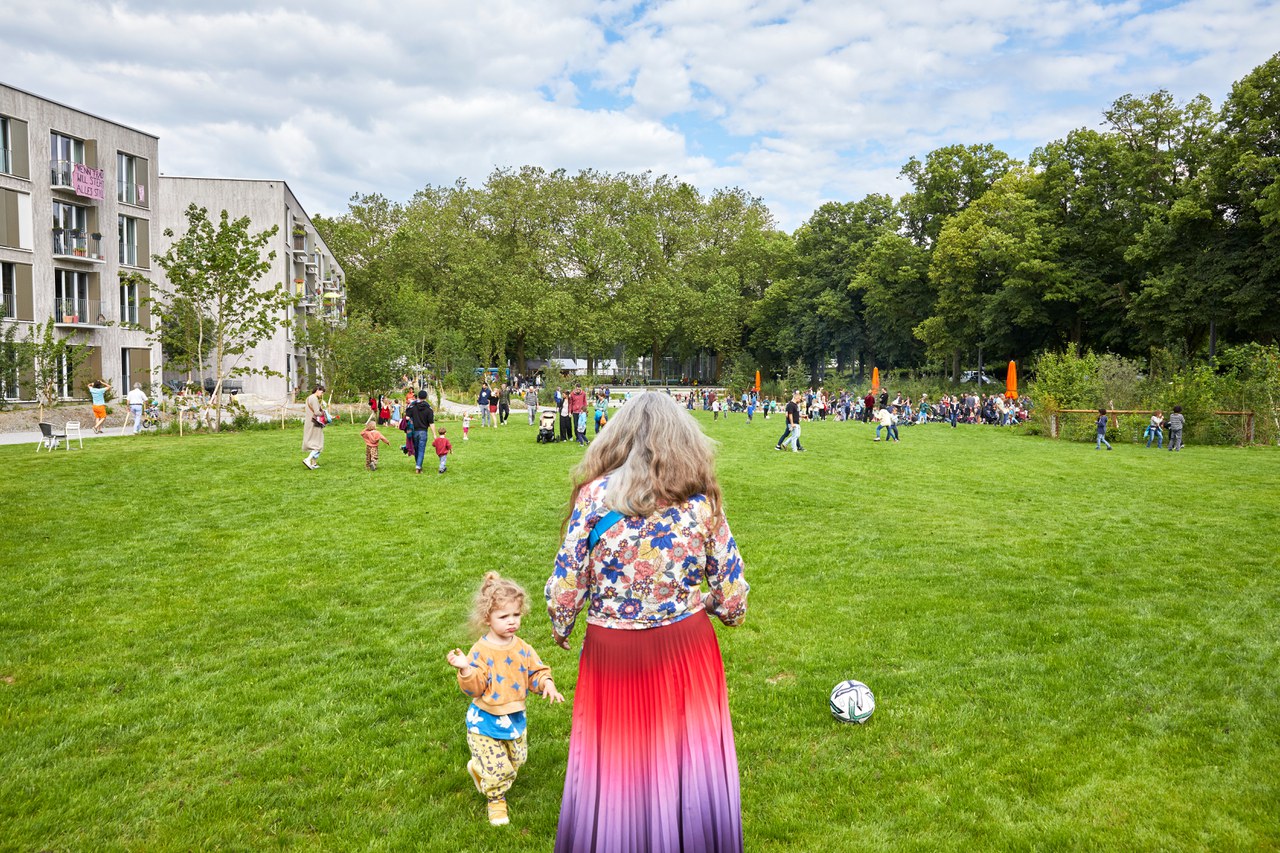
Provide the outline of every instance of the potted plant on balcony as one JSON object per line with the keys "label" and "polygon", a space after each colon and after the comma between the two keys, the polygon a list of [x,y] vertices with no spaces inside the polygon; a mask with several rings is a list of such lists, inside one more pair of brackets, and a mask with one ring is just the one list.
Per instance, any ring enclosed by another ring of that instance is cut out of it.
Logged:
{"label": "potted plant on balcony", "polygon": [[300,226],[295,226],[292,231],[293,243],[295,250],[305,250],[306,229]]}

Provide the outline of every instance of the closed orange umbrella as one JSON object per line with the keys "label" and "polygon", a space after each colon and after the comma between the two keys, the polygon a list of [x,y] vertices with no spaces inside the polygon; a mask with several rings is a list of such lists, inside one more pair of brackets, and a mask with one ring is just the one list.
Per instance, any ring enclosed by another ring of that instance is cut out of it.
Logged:
{"label": "closed orange umbrella", "polygon": [[761,375],[759,369],[755,373],[755,384],[754,389],[757,394],[761,391]]}
{"label": "closed orange umbrella", "polygon": [[1008,366],[1006,384],[1006,397],[1011,400],[1016,399],[1018,395],[1017,387],[1016,362],[1011,360]]}
{"label": "closed orange umbrella", "polygon": [[880,386],[880,377],[878,367],[873,367],[872,382],[872,386],[873,392],[878,393]]}

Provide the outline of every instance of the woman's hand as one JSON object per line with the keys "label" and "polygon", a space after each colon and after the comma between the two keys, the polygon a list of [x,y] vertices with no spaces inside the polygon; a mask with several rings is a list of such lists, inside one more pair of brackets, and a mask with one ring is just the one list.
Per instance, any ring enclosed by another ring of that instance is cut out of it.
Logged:
{"label": "woman's hand", "polygon": [[567,651],[571,651],[571,647],[568,636],[560,637],[553,632],[553,642],[558,646]]}

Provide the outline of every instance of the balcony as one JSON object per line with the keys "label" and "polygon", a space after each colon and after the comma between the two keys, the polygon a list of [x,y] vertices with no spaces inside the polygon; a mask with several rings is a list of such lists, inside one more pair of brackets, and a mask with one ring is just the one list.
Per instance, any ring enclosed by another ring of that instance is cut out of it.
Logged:
{"label": "balcony", "polygon": [[105,257],[102,252],[101,243],[101,234],[86,235],[84,231],[56,228],[52,229],[53,250],[54,259],[81,261],[91,263],[105,263]]}
{"label": "balcony", "polygon": [[0,319],[17,319],[17,307],[16,292],[6,289],[0,297]]}
{"label": "balcony", "polygon": [[107,320],[102,313],[100,300],[69,298],[55,299],[54,315],[53,319],[56,326],[103,327],[107,325]]}
{"label": "balcony", "polygon": [[68,160],[51,161],[51,188],[71,190],[73,185],[72,180],[74,161]]}

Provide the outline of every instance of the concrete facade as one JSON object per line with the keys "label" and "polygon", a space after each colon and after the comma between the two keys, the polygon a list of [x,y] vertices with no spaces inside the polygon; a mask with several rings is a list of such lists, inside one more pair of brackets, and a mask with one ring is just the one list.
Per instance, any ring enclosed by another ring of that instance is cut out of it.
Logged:
{"label": "concrete facade", "polygon": [[[269,368],[280,376],[251,375],[240,378],[244,392],[268,401],[284,401],[305,396],[304,386],[318,377],[318,366],[307,348],[298,341],[297,328],[300,324],[340,322],[345,315],[346,293],[343,272],[317,232],[302,206],[284,181],[178,177],[163,176],[159,180],[158,207],[160,214],[154,251],[164,255],[173,241],[162,234],[168,228],[179,236],[187,229],[186,208],[193,203],[208,210],[210,220],[216,223],[224,209],[232,219],[248,216],[251,233],[260,233],[274,225],[279,230],[268,247],[276,253],[269,270],[257,283],[260,288],[286,287],[298,300],[298,304],[282,314],[277,332],[241,358],[241,364]],[[164,288],[166,283],[161,270],[157,274],[158,287]]]}
{"label": "concrete facade", "polygon": [[[40,323],[53,322],[56,335],[90,344],[90,359],[73,376],[63,375],[59,392],[64,399],[85,399],[90,380],[104,378],[121,397],[135,381],[151,391],[160,380],[160,346],[151,339],[147,302],[155,273],[150,259],[156,231],[156,196],[159,156],[158,137],[0,83],[0,332],[15,325],[22,340]],[[11,400],[31,401],[36,395],[30,376],[0,377],[0,394]]]}

